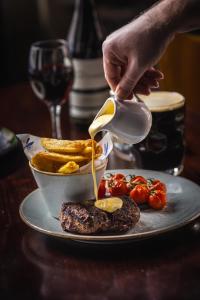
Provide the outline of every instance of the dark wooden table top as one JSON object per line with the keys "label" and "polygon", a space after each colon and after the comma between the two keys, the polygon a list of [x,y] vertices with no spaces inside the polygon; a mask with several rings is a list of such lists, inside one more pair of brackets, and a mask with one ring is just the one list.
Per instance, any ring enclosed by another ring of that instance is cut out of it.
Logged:
{"label": "dark wooden table top", "polygon": [[[200,298],[200,219],[181,229],[149,240],[112,246],[103,246],[87,245],[55,239],[44,235],[29,228],[22,222],[19,216],[19,206],[25,196],[35,189],[36,185],[27,164],[23,162],[20,167],[11,174],[0,180],[0,296],[2,300],[13,299],[51,299],[55,300],[64,299],[96,299],[100,300],[115,299],[135,299],[150,300],[189,299],[195,300]],[[0,125],[8,128],[17,133],[30,133],[40,136],[50,136],[51,132],[49,115],[46,106],[34,96],[27,83],[0,89]],[[188,110],[186,117],[186,129],[187,147],[184,172],[182,175],[200,184],[200,142],[199,137],[200,130],[198,113]],[[63,107],[62,116],[62,125],[63,137],[72,139],[88,137],[87,128],[75,125],[69,118],[67,104]],[[112,157],[110,168],[124,167],[129,168],[129,164]]]}

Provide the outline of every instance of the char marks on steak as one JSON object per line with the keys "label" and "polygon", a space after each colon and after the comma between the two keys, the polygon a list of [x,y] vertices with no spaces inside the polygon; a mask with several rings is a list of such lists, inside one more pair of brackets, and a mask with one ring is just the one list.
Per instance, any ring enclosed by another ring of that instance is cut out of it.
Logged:
{"label": "char marks on steak", "polygon": [[138,222],[140,215],[140,211],[136,204],[134,204],[127,196],[122,198],[123,203],[122,208],[117,210],[112,213],[107,212],[100,209],[94,206],[94,201],[86,201],[82,203],[64,203],[61,210],[60,217],[61,225],[64,230],[70,232],[82,234],[89,234],[111,232],[115,233],[119,233],[124,232],[130,229]]}

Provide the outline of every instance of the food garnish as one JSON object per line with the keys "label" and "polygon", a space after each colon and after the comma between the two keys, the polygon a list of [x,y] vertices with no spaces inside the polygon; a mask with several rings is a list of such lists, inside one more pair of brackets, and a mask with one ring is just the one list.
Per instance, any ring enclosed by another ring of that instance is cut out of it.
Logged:
{"label": "food garnish", "polygon": [[157,210],[159,210],[163,208],[164,206],[165,208],[166,202],[166,193],[164,191],[160,190],[153,190],[155,191],[151,191],[149,196],[148,201],[149,206]]}
{"label": "food garnish", "polygon": [[126,183],[123,179],[117,179],[119,180],[113,179],[115,180],[110,180],[109,185],[109,192],[111,196],[115,196],[126,195],[128,194],[129,190]]}
{"label": "food garnish", "polygon": [[102,179],[99,185],[98,190],[98,198],[104,198],[106,193],[106,180]]}
{"label": "food garnish", "polygon": [[[104,198],[106,194],[106,196],[110,196],[114,197],[128,195],[135,203],[139,205],[146,204],[154,209],[163,209],[166,205],[167,199],[166,194],[167,190],[165,184],[159,180],[154,178],[145,178],[141,176],[130,175],[126,176],[123,174],[119,173],[117,174],[107,174],[101,181],[99,187],[99,198]],[[103,189],[104,186],[104,191]]]}
{"label": "food garnish", "polygon": [[130,192],[130,198],[136,202],[138,204],[142,204],[146,203],[149,197],[149,191],[146,185],[142,184],[137,184]]}

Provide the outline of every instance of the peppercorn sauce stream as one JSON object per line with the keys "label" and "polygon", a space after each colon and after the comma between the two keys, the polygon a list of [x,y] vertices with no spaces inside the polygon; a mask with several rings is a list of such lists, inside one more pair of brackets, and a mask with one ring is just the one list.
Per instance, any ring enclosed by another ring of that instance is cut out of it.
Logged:
{"label": "peppercorn sauce stream", "polygon": [[113,104],[109,102],[107,106],[105,108],[104,113],[96,118],[92,123],[89,128],[89,133],[92,140],[92,172],[94,188],[94,193],[96,201],[95,202],[95,206],[101,209],[111,213],[115,211],[116,210],[121,208],[123,204],[123,202],[120,198],[116,197],[111,197],[99,200],[98,197],[98,190],[96,177],[95,160],[95,155],[94,138],[97,133],[98,132],[102,129],[103,129],[106,124],[110,122],[113,117],[114,113],[114,106]]}

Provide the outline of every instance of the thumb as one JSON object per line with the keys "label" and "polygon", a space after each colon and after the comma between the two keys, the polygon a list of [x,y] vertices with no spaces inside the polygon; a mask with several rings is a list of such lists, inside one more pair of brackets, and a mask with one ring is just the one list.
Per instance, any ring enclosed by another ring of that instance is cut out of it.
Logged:
{"label": "thumb", "polygon": [[136,62],[132,62],[127,65],[127,69],[125,70],[124,74],[119,82],[115,91],[116,94],[119,99],[126,99],[133,91],[140,77],[140,73],[138,72],[138,68],[135,63]]}

